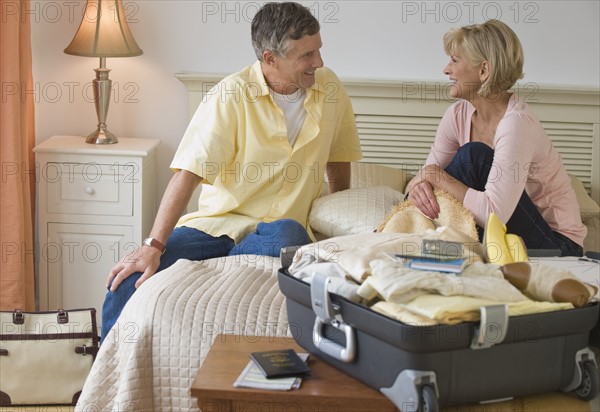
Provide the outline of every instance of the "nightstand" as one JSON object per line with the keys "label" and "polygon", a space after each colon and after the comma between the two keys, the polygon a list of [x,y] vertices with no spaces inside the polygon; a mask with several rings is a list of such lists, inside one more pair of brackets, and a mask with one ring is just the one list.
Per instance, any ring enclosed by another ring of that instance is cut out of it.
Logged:
{"label": "nightstand", "polygon": [[205,412],[238,412],[242,411],[273,412],[296,411],[309,412],[397,412],[397,408],[380,392],[369,387],[330,365],[312,355],[308,363],[311,369],[311,376],[303,378],[300,389],[288,391],[273,391],[248,388],[234,387],[233,383],[250,360],[249,352],[291,348],[300,352],[305,352],[292,338],[231,335],[217,335],[212,346],[191,387],[191,394],[198,399],[198,407]]}
{"label": "nightstand", "polygon": [[106,293],[105,283],[110,270],[120,258],[140,247],[143,237],[149,233],[155,217],[156,207],[156,151],[159,141],[155,139],[119,138],[119,143],[111,145],[94,145],[85,143],[85,138],[77,136],[54,136],[34,148],[36,154],[38,233],[37,257],[39,278],[39,305],[41,310],[71,309],[93,307],[97,309],[99,325],[102,304]]}

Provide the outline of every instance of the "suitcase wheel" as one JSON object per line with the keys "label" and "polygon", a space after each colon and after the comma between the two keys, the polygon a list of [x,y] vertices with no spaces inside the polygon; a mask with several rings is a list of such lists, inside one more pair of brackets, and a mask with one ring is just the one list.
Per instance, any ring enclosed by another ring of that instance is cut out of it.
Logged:
{"label": "suitcase wheel", "polygon": [[420,399],[419,412],[439,412],[439,405],[435,389],[430,385],[425,384],[420,387]]}
{"label": "suitcase wheel", "polygon": [[580,367],[581,366],[582,378],[580,386],[574,390],[575,394],[581,399],[585,401],[589,401],[593,399],[598,395],[600,387],[600,380],[599,376],[598,371],[594,362],[590,361],[585,361],[580,363]]}

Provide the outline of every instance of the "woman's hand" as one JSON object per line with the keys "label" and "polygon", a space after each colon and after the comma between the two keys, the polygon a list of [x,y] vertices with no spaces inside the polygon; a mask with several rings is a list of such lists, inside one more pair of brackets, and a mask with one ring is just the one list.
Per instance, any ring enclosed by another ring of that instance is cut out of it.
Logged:
{"label": "woman's hand", "polygon": [[438,217],[440,211],[440,207],[434,194],[432,185],[428,182],[423,180],[413,185],[409,193],[409,198],[411,201],[423,214],[431,219],[434,219]]}
{"label": "woman's hand", "polygon": [[431,219],[434,219],[438,217],[440,209],[436,196],[434,194],[434,184],[428,180],[430,179],[434,182],[439,181],[439,173],[444,171],[440,167],[434,164],[430,164],[420,170],[414,178],[409,183],[407,187],[409,198],[412,202],[423,214]]}
{"label": "woman's hand", "polygon": [[113,268],[109,274],[107,281],[107,288],[110,284],[110,291],[113,292],[118,288],[119,284],[133,273],[138,272],[143,272],[142,276],[136,282],[135,287],[138,288],[141,284],[155,273],[160,263],[161,251],[156,248],[147,246],[143,246],[122,258]]}

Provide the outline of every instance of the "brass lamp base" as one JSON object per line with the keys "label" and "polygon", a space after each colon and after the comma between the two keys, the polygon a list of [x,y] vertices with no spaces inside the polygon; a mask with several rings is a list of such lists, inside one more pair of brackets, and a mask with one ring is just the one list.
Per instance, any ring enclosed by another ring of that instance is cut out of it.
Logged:
{"label": "brass lamp base", "polygon": [[113,144],[118,143],[117,137],[112,133],[107,130],[106,121],[110,101],[111,87],[112,83],[108,76],[110,71],[111,70],[106,68],[106,58],[102,57],[100,59],[100,67],[95,69],[96,77],[93,81],[93,87],[95,104],[98,120],[97,129],[86,138],[86,143],[95,144]]}
{"label": "brass lamp base", "polygon": [[86,143],[91,144],[103,145],[106,144],[115,144],[119,142],[116,136],[105,128],[101,128],[99,127],[96,131],[87,136]]}

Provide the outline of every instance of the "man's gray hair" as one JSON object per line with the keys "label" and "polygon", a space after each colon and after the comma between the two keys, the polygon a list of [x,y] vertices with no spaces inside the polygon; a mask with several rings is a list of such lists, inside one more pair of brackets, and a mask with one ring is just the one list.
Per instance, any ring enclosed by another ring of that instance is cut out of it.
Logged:
{"label": "man's gray hair", "polygon": [[316,35],[320,30],[320,25],[317,19],[313,16],[308,8],[297,3],[291,2],[284,2],[282,3],[266,3],[257,13],[253,19],[251,26],[251,32],[252,42],[257,58],[262,61],[262,55],[265,50],[269,50],[279,56],[285,56],[288,52],[290,48],[290,40],[297,40],[306,35]]}

